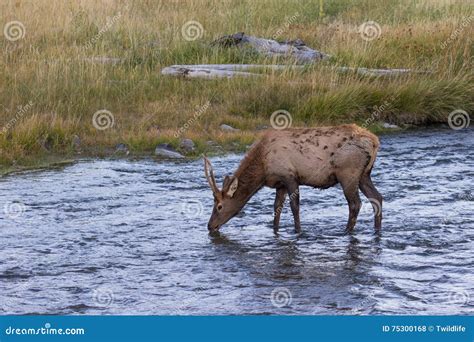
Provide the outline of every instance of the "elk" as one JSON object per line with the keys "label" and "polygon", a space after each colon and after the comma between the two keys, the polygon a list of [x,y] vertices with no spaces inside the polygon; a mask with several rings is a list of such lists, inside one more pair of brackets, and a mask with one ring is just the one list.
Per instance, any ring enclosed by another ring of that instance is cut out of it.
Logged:
{"label": "elk", "polygon": [[210,231],[216,231],[224,224],[239,213],[252,196],[264,186],[276,189],[273,224],[274,231],[278,232],[281,211],[288,193],[296,232],[301,232],[299,209],[299,186],[303,185],[324,189],[340,184],[349,206],[349,217],[346,228],[349,232],[354,228],[361,205],[359,194],[359,188],[371,202],[374,212],[374,226],[377,232],[381,227],[382,215],[382,197],[373,184],[370,176],[379,146],[379,140],[375,135],[356,125],[352,124],[328,127],[308,128],[297,128],[266,131],[258,142],[253,145],[233,175],[225,177],[221,190],[218,188],[210,161],[204,156],[204,171],[214,196],[214,206],[208,225]]}

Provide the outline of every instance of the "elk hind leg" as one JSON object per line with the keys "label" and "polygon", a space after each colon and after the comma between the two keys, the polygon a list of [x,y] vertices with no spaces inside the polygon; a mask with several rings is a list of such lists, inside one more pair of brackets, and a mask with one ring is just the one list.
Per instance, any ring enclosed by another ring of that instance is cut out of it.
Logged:
{"label": "elk hind leg", "polygon": [[382,203],[383,199],[381,195],[375,187],[370,177],[370,173],[366,173],[361,177],[359,185],[360,189],[367,198],[371,203],[374,211],[374,228],[377,230],[381,229],[382,215]]}
{"label": "elk hind leg", "polygon": [[361,201],[359,195],[358,188],[359,182],[353,180],[358,178],[349,177],[344,178],[346,179],[339,180],[343,189],[344,194],[349,206],[349,215],[348,222],[346,228],[347,231],[352,231],[356,223],[357,219],[361,206]]}

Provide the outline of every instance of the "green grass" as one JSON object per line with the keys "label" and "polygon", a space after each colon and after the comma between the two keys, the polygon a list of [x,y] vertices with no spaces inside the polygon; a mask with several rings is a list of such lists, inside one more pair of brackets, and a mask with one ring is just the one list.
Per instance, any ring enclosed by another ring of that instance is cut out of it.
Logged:
{"label": "green grass", "polygon": [[[12,42],[1,36],[0,87],[0,128],[8,127],[0,137],[0,166],[28,165],[53,155],[77,156],[72,142],[76,135],[81,139],[81,155],[109,155],[118,143],[127,143],[133,155],[151,154],[156,145],[163,142],[180,145],[173,133],[187,122],[199,108],[209,101],[211,106],[182,134],[198,143],[198,154],[207,148],[206,140],[214,140],[226,147],[251,143],[258,125],[268,125],[271,113],[279,109],[287,110],[292,114],[293,126],[335,124],[353,122],[362,124],[372,115],[374,108],[390,100],[371,127],[378,132],[380,120],[401,124],[428,124],[446,122],[448,114],[455,109],[463,109],[472,115],[474,108],[473,36],[474,6],[471,1],[399,0],[333,0],[323,2],[324,17],[319,16],[320,0],[242,1],[235,0],[182,2],[158,1],[117,2],[31,1],[12,0],[0,2],[0,16],[2,25],[16,19],[25,26],[25,38]],[[268,72],[265,77],[222,80],[187,80],[165,77],[160,74],[161,68],[174,64],[219,63],[258,63],[269,64],[282,61],[268,59],[248,50],[211,47],[209,43],[220,36],[241,31],[261,37],[272,37],[280,29],[280,39],[302,39],[310,46],[333,56],[330,60],[298,71]],[[381,68],[411,68],[430,73],[417,73],[394,78],[363,77],[352,73],[342,74],[334,71],[333,66]],[[92,115],[101,108],[112,112],[116,123],[113,128],[101,131],[92,126]],[[180,27],[189,20],[197,20],[205,29],[200,39],[190,42],[182,38]],[[380,38],[367,42],[358,33],[358,26],[371,19],[381,26]],[[115,65],[92,63],[84,59],[96,56],[120,57],[124,62]],[[240,133],[222,133],[218,127],[222,122],[241,129]],[[20,115],[18,107],[27,105],[31,101],[32,107]],[[442,47],[454,32],[455,37]],[[285,25],[292,16],[291,25]]]}

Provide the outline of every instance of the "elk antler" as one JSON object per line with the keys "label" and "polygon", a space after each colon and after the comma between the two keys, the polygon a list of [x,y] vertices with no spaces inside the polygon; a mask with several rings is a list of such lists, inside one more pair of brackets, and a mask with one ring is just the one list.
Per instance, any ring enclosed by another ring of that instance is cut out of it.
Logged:
{"label": "elk antler", "polygon": [[217,186],[211,162],[204,156],[204,169],[206,178],[211,188],[211,189],[215,194],[219,193],[219,190]]}

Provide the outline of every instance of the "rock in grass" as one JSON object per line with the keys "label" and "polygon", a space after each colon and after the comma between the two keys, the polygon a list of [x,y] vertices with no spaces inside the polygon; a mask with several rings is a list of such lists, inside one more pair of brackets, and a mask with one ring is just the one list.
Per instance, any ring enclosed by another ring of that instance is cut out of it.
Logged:
{"label": "rock in grass", "polygon": [[208,150],[212,152],[215,152],[220,153],[224,151],[224,149],[218,143],[211,140],[210,140],[206,142],[207,147],[208,145]]}
{"label": "rock in grass", "polygon": [[269,128],[267,125],[258,125],[256,128],[257,131],[265,130]]}
{"label": "rock in grass", "polygon": [[181,159],[185,158],[185,157],[175,150],[174,150],[172,146],[168,144],[160,144],[156,147],[155,151],[155,155],[162,158],[171,159]]}
{"label": "rock in grass", "polygon": [[46,134],[46,135],[42,137],[39,139],[38,140],[39,145],[45,150],[49,152],[53,146],[54,141],[52,137],[50,135]]}
{"label": "rock in grass", "polygon": [[127,145],[122,143],[120,143],[116,145],[116,148],[115,153],[128,155],[129,154],[129,150]]}
{"label": "rock in grass", "polygon": [[182,139],[180,143],[180,149],[187,153],[194,152],[195,148],[195,146],[194,142],[190,139]]}
{"label": "rock in grass", "polygon": [[72,138],[72,145],[75,151],[76,149],[76,151],[80,150],[81,142],[80,137],[78,135],[74,135]]}
{"label": "rock in grass", "polygon": [[382,128],[391,129],[399,129],[400,127],[396,125],[390,124],[385,122],[382,126],[384,127]]}
{"label": "rock in grass", "polygon": [[220,127],[221,130],[227,132],[236,132],[241,130],[232,127],[232,126],[225,124],[221,124]]}

